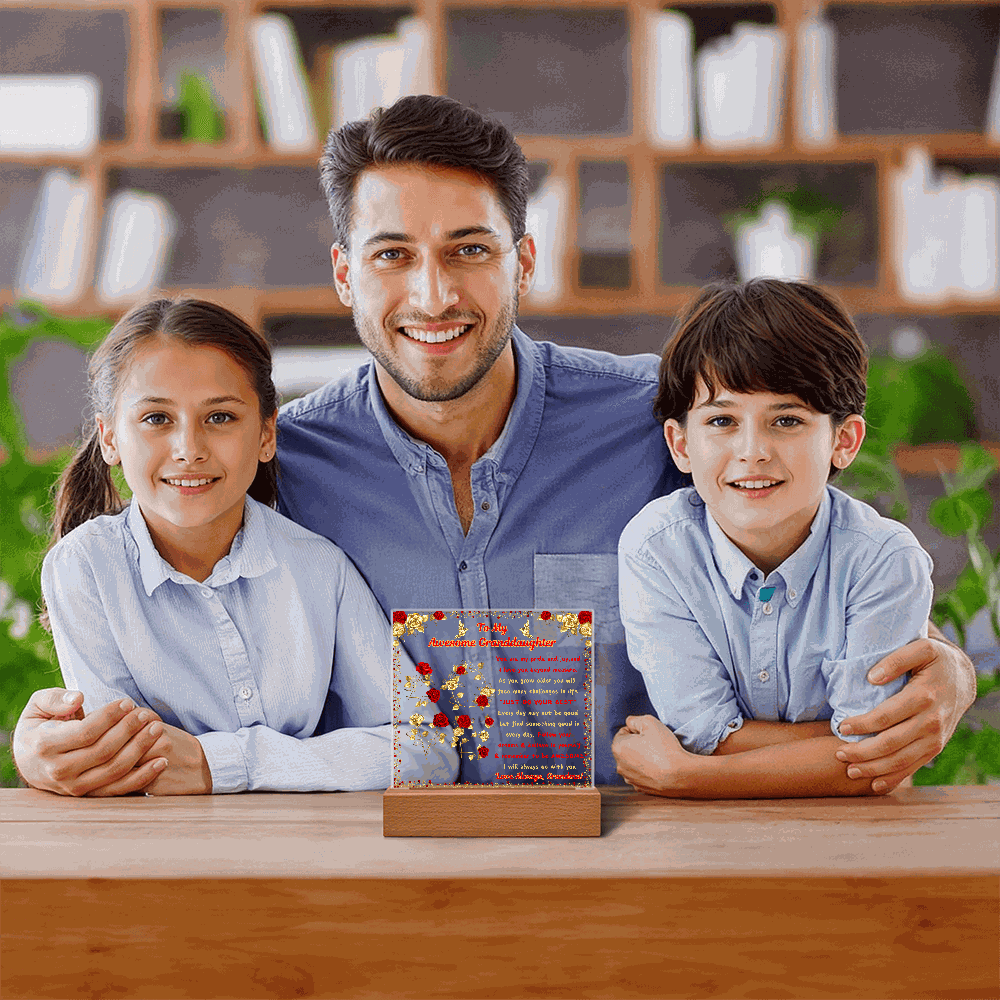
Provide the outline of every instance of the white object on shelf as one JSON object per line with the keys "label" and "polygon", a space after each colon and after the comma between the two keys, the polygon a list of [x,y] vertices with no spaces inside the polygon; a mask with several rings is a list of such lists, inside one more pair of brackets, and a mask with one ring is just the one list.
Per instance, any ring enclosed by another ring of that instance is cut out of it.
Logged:
{"label": "white object on shelf", "polygon": [[994,297],[999,292],[997,259],[998,207],[1000,188],[995,181],[985,177],[963,178],[947,170],[937,179],[933,178],[930,158],[926,149],[915,147],[907,151],[903,168],[891,180],[894,235],[894,258],[899,291],[906,299],[927,304],[940,304],[950,299],[975,300]]}
{"label": "white object on shelf", "polygon": [[792,231],[790,211],[782,202],[767,202],[761,209],[759,221],[742,225],[737,229],[736,249],[737,263],[741,278],[745,281],[755,277],[768,277],[786,279],[813,278],[815,252],[813,241]]}
{"label": "white object on shelf", "polygon": [[274,149],[280,151],[310,150],[317,145],[317,131],[308,93],[301,56],[293,26],[287,17],[280,15],[267,15],[251,19],[249,26],[250,49],[264,116],[264,125],[268,143]]}
{"label": "white object on shelf", "polygon": [[272,375],[276,390],[284,397],[301,395],[311,391],[330,381],[348,373],[370,360],[371,355],[367,349],[360,347],[277,347],[272,352],[273,366]]}
{"label": "white object on shelf", "polygon": [[86,181],[77,181],[64,169],[48,171],[43,180],[35,206],[31,230],[21,263],[18,290],[26,296],[54,304],[70,303],[79,296],[88,282],[85,256],[95,221],[96,198]]}
{"label": "white object on shelf", "polygon": [[798,34],[797,62],[798,70],[798,103],[795,119],[795,132],[797,141],[804,145],[820,146],[833,144],[836,137],[836,32],[832,25],[822,20],[811,18],[801,23]]}
{"label": "white object on shelf", "polygon": [[660,12],[649,12],[647,16],[647,79],[649,88],[647,117],[652,142],[660,147],[682,148],[692,145],[694,137],[693,65],[692,61],[693,39],[693,27],[690,18],[680,12],[668,10]]}
{"label": "white object on shelf", "polygon": [[368,37],[336,47],[332,55],[332,128],[338,128],[349,122],[365,118],[375,107],[388,107],[401,97],[431,92],[430,67],[431,32],[428,24],[420,18],[406,18],[399,22],[396,34]]}
{"label": "white object on shelf", "polygon": [[779,122],[783,105],[782,80],[786,45],[783,30],[739,22],[735,25],[732,36],[711,41],[698,53],[697,64],[699,121],[702,141],[707,147],[721,150],[752,146],[767,146],[777,143]]}
{"label": "white object on shelf", "polygon": [[136,299],[161,284],[168,254],[177,230],[174,214],[167,202],[157,196],[129,190],[118,193],[108,204],[104,257],[100,270],[97,289],[100,298],[109,303]]}
{"label": "white object on shelf", "polygon": [[994,64],[992,80],[984,129],[985,136],[995,142],[1000,142],[1000,46]]}
{"label": "white object on shelf", "polygon": [[965,180],[961,207],[962,229],[959,244],[959,267],[962,281],[958,296],[967,300],[995,297],[1000,291],[1000,274],[998,270],[998,206],[1000,202],[1000,182],[984,176],[975,176]]}
{"label": "white object on shelf", "polygon": [[557,300],[563,291],[562,272],[566,248],[566,233],[569,196],[566,182],[558,177],[548,177],[527,204],[526,229],[534,238],[536,246],[536,261],[534,281],[530,294],[532,303],[542,303]]}
{"label": "white object on shelf", "polygon": [[98,141],[98,116],[100,85],[98,77],[88,74],[74,75],[0,75],[0,153],[55,153],[85,156],[96,148]]}

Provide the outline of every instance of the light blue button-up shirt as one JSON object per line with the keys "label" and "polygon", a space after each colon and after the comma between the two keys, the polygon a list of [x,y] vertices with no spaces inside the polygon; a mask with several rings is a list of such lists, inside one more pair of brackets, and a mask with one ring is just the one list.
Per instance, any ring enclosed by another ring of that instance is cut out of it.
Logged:
{"label": "light blue button-up shirt", "polygon": [[[385,788],[392,783],[391,637],[388,622],[355,568],[337,546],[247,497],[243,524],[230,549],[201,584],[170,566],[157,552],[136,502],[117,515],[96,517],[67,534],[45,557],[41,580],[65,685],[83,692],[87,712],[124,696],[157,712],[164,721],[199,737],[217,793],[250,790],[355,790]],[[454,781],[458,760],[450,747],[433,745],[426,754],[396,732],[404,780]],[[313,737],[325,707],[329,732]]]}
{"label": "light blue button-up shirt", "polygon": [[[466,535],[458,518],[450,472],[443,456],[399,427],[385,407],[372,363],[282,408],[277,424],[281,469],[279,510],[346,549],[387,614],[395,609],[576,608],[594,611],[595,769],[597,783],[620,783],[610,749],[611,738],[628,714],[652,711],[640,675],[628,664],[618,606],[616,541],[625,525],[645,503],[689,481],[674,468],[652,408],[658,384],[658,358],[651,354],[627,357],[533,341],[515,327],[512,337],[517,374],[516,396],[499,439],[471,468],[474,519]],[[493,781],[491,761],[461,760],[463,782]],[[420,633],[403,640],[414,660],[432,660]],[[476,651],[485,668],[484,683],[497,689],[498,672],[492,656]],[[448,672],[458,660],[441,651],[433,664]]]}
{"label": "light blue button-up shirt", "polygon": [[905,678],[877,687],[866,680],[867,670],[888,653],[925,634],[932,599],[931,560],[908,529],[828,485],[806,541],[775,570],[765,575],[726,537],[692,487],[649,503],[625,528],[619,546],[621,608],[630,659],[642,673],[657,715],[689,751],[708,755],[747,719],[796,722],[830,719],[831,731],[842,739],[857,740],[865,736],[840,736],[837,728],[844,718],[866,712],[902,688]]}

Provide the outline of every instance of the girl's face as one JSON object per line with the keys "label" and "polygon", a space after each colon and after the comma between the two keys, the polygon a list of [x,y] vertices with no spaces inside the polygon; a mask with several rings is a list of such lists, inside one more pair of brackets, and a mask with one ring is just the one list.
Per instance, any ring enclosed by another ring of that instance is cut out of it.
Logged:
{"label": "girl's face", "polygon": [[228,547],[242,523],[244,497],[257,472],[258,463],[274,457],[276,414],[262,421],[258,398],[244,370],[223,350],[209,346],[189,347],[174,341],[156,339],[137,351],[119,388],[113,421],[97,416],[102,453],[109,466],[121,463],[124,477],[137,500],[155,542],[162,539],[176,546],[212,544]]}

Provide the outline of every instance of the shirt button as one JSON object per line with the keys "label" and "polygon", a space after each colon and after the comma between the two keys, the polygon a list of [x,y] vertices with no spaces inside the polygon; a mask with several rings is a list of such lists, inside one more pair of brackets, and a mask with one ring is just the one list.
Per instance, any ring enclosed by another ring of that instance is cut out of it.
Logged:
{"label": "shirt button", "polygon": [[762,682],[766,682],[769,678],[769,673],[765,670],[761,670],[758,675],[758,679]]}
{"label": "shirt button", "polygon": [[424,473],[425,470],[424,466],[420,465],[415,467],[415,472],[419,474],[420,473]]}
{"label": "shirt button", "polygon": [[467,568],[467,562],[463,561],[459,563],[458,569],[461,571],[465,571]]}
{"label": "shirt button", "polygon": [[728,728],[732,729],[736,729],[738,725],[737,721],[734,720],[729,723],[728,724]]}
{"label": "shirt button", "polygon": [[488,511],[489,510],[491,505],[488,501],[483,501],[481,505],[481,509],[484,511]]}
{"label": "shirt button", "polygon": [[763,603],[762,610],[763,614],[768,615],[772,613],[773,608],[770,602]]}
{"label": "shirt button", "polygon": [[790,598],[794,599],[796,596],[796,592],[794,589],[790,589],[788,593]]}
{"label": "shirt button", "polygon": [[240,689],[239,694],[242,699],[248,702],[252,697],[253,692],[249,687],[245,686]]}

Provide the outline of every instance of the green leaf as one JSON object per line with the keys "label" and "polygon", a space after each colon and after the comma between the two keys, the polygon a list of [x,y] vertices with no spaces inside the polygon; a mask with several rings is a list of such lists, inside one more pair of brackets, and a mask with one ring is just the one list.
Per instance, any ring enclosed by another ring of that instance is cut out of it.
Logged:
{"label": "green leaf", "polygon": [[960,458],[956,484],[961,490],[975,490],[983,487],[986,483],[998,470],[998,463],[996,458],[980,444],[975,442],[966,442],[960,445]]}
{"label": "green leaf", "polygon": [[185,140],[206,143],[221,142],[225,137],[224,119],[215,102],[207,79],[199,73],[185,71],[180,74],[180,95],[177,106],[183,114],[184,122],[183,136]]}
{"label": "green leaf", "polygon": [[944,534],[950,537],[959,537],[972,530],[976,530],[979,524],[975,509],[960,496],[946,496],[934,500],[930,506],[928,514],[928,519],[932,525]]}

